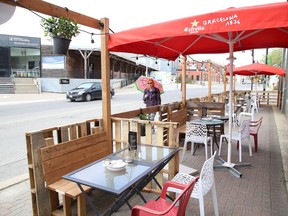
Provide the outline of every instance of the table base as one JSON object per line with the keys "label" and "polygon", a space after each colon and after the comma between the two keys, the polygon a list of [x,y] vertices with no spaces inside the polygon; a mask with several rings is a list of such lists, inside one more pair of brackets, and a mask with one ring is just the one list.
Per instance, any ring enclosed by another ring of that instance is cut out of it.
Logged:
{"label": "table base", "polygon": [[235,168],[240,167],[251,167],[251,164],[249,163],[233,164],[235,163],[228,163],[223,159],[220,157],[218,157],[218,161],[220,162],[220,165],[214,165],[214,169],[225,168],[229,170],[234,176],[238,178],[242,178],[243,176],[244,175]]}

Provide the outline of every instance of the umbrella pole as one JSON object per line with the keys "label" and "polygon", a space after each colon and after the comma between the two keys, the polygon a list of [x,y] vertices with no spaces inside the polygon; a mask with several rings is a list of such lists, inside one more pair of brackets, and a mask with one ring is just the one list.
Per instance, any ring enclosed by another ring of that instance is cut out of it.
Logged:
{"label": "umbrella pole", "polygon": [[225,160],[220,157],[217,157],[221,164],[222,165],[214,166],[214,168],[226,168],[236,177],[240,178],[242,177],[242,173],[239,172],[236,168],[236,167],[243,166],[251,166],[251,164],[245,163],[237,164],[231,163],[231,152],[232,128],[232,107],[234,104],[232,103],[233,99],[233,91],[232,93],[233,87],[233,65],[234,59],[236,59],[233,55],[234,51],[233,46],[233,41],[232,43],[230,39],[229,43],[229,47],[230,53],[229,51],[229,56],[226,60],[230,60],[230,66],[229,70],[230,74],[229,97],[229,132],[228,143],[227,158],[227,162],[225,162]]}
{"label": "umbrella pole", "polygon": [[[230,74],[229,91],[229,133],[227,158],[227,166],[231,166],[231,149],[232,131],[232,110],[233,102],[232,104],[233,96],[233,91],[232,93],[233,87],[233,68],[234,58],[233,54],[234,50],[233,48],[233,44],[234,43],[229,43],[229,49],[230,51],[228,60],[230,60],[230,66],[229,70]],[[234,166],[233,164],[232,168]],[[232,46],[230,45],[232,44]]]}
{"label": "umbrella pole", "polygon": [[182,56],[182,81],[181,79],[182,86],[181,84],[182,88],[182,103],[185,108],[186,106],[186,63],[187,59],[186,56]]}

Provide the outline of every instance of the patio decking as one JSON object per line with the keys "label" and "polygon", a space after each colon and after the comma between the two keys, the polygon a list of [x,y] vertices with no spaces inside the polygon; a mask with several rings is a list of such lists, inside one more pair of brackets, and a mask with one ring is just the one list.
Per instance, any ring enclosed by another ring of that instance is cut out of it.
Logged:
{"label": "patio decking", "polygon": [[[244,176],[240,179],[235,177],[227,170],[215,170],[215,176],[219,210],[219,215],[227,216],[254,215],[280,216],[287,215],[288,209],[288,205],[287,192],[285,184],[284,171],[288,171],[287,167],[283,168],[283,162],[288,165],[288,146],[287,135],[288,133],[287,120],[277,107],[263,106],[259,113],[256,114],[256,120],[260,116],[264,117],[262,126],[259,131],[259,148],[257,153],[253,153],[251,158],[248,153],[248,147],[244,143],[243,152],[243,162],[248,162],[252,164],[251,168],[240,168],[239,170]],[[32,215],[30,190],[29,189],[29,181],[25,181],[21,183],[0,191],[0,203],[1,215]],[[190,151],[187,151],[184,159],[183,164],[200,170],[205,159],[204,148],[200,147],[196,152],[194,156],[190,156]],[[98,197],[94,201],[98,205],[100,209],[105,209],[109,201],[113,202],[113,196],[99,191],[94,191],[90,194]],[[187,209],[187,215],[199,215],[198,200],[190,200]],[[207,216],[214,215],[212,203],[212,199],[209,193],[205,198],[205,212]],[[130,215],[130,211],[127,206],[123,206],[119,211],[113,214],[113,216],[125,216]],[[238,163],[238,153],[236,150],[236,145],[232,145],[232,162]],[[131,200],[131,205],[144,204],[138,195]],[[226,160],[227,146],[224,142],[222,154],[222,158]],[[156,198],[155,194],[143,193],[147,199]],[[87,215],[95,215],[87,206],[88,211]],[[218,163],[216,159],[215,164]]]}
{"label": "patio decking", "polygon": [[[288,209],[288,201],[283,168],[282,155],[287,159],[288,154],[281,155],[278,133],[277,128],[282,130],[282,134],[288,133],[287,120],[285,125],[278,125],[282,122],[277,122],[277,126],[275,120],[280,114],[279,108],[268,106],[262,106],[254,118],[257,119],[261,116],[264,118],[258,136],[258,142],[259,148],[257,153],[254,152],[254,142],[253,145],[253,157],[249,156],[247,143],[245,141],[242,150],[242,161],[251,163],[251,168],[239,168],[238,170],[243,174],[243,178],[236,178],[228,170],[222,169],[215,170],[215,178],[219,209],[219,215],[227,216],[258,215],[282,215],[287,215]],[[186,152],[183,162],[183,164],[195,168],[200,171],[205,159],[204,147],[200,146],[197,150],[194,156],[191,156],[190,151]],[[198,200],[191,199],[187,209],[187,215],[199,215],[199,211]],[[205,215],[214,215],[213,205],[211,196],[208,193],[205,198]],[[235,142],[232,145],[232,162],[238,163],[238,153]],[[123,206],[118,213],[112,215],[129,215],[129,210],[127,206]],[[227,156],[227,146],[224,142],[221,157],[225,160]],[[134,203],[137,202],[143,203],[139,198],[135,198]],[[217,159],[214,164],[218,164]],[[228,123],[224,126],[228,127]],[[225,129],[227,133],[228,128]]]}

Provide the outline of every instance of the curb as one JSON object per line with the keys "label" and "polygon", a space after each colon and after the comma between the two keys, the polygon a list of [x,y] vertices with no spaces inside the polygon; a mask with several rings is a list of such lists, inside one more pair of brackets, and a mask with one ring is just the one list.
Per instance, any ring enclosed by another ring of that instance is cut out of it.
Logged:
{"label": "curb", "polygon": [[0,191],[7,188],[22,182],[28,180],[29,178],[29,177],[28,173],[24,173],[24,174],[8,179],[4,181],[0,182]]}

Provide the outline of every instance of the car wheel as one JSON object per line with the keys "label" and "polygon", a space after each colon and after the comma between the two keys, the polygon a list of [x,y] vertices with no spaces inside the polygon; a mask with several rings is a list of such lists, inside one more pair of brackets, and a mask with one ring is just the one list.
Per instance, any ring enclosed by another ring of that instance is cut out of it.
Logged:
{"label": "car wheel", "polygon": [[87,102],[91,101],[92,97],[91,99],[91,94],[87,94],[85,98]]}
{"label": "car wheel", "polygon": [[75,99],[70,99],[71,102],[75,102]]}
{"label": "car wheel", "polygon": [[110,100],[113,96],[111,92],[110,91]]}

